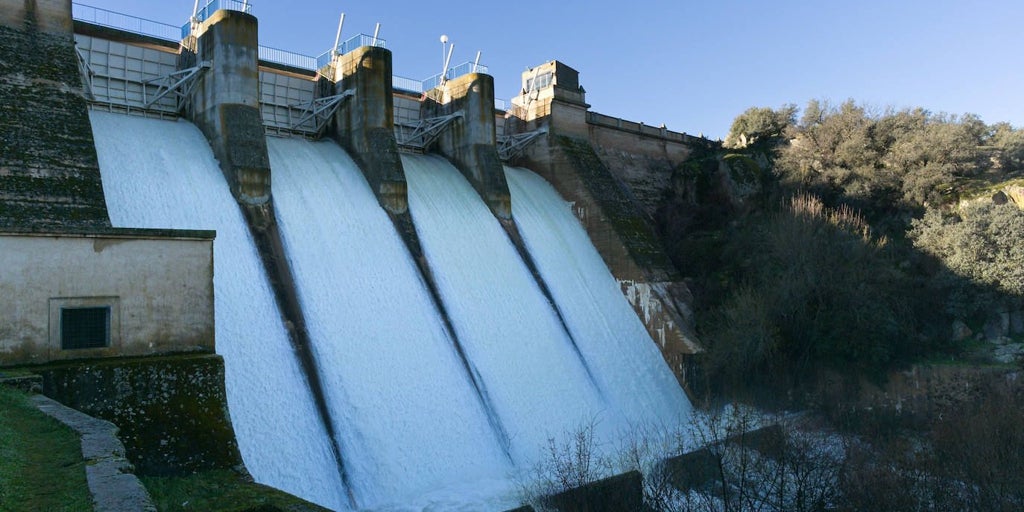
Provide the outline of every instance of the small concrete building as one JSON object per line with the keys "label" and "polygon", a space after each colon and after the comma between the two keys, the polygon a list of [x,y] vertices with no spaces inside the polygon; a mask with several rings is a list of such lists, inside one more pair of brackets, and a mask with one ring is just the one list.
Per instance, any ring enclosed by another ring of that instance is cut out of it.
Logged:
{"label": "small concrete building", "polygon": [[39,0],[31,2],[4,1],[0,14],[0,290],[0,366],[40,364],[55,360],[214,351],[213,246],[214,232],[111,228],[76,52],[70,0]]}
{"label": "small concrete building", "polygon": [[57,360],[120,356],[133,356],[192,351],[214,352],[213,231],[175,231],[105,228],[89,232],[61,233],[42,231],[0,232],[0,320],[0,366],[42,363]]}

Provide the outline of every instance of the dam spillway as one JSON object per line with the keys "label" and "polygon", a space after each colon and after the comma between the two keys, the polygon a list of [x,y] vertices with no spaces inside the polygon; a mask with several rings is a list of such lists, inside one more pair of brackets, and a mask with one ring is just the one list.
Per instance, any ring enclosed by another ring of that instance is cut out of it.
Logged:
{"label": "dam spillway", "polygon": [[407,499],[459,481],[504,477],[512,466],[456,353],[455,348],[410,255],[352,159],[335,143],[271,137],[267,138],[274,175],[274,195],[279,224],[290,263],[295,272],[300,301],[309,323],[314,355],[318,361],[353,491],[359,505],[374,506]]}
{"label": "dam spillway", "polygon": [[[190,226],[216,229],[217,350],[225,357],[230,411],[245,462],[256,479],[337,510],[347,509],[350,490],[360,508],[417,502],[424,495],[451,505],[473,480],[505,497],[483,496],[485,504],[508,498],[511,476],[541,460],[548,439],[559,439],[592,422],[602,443],[612,443],[626,427],[644,424],[675,425],[689,410],[689,404],[564,201],[541,178],[523,169],[506,168],[523,239],[557,303],[548,302],[500,225],[468,183],[450,163],[437,156],[403,155],[410,185],[410,206],[426,257],[469,364],[463,364],[411,256],[351,158],[334,143],[268,136],[278,221],[296,281],[352,489],[345,489],[317,414],[243,220],[204,138],[192,124],[96,112],[90,113],[113,224],[158,227]],[[482,397],[468,372],[472,372],[484,387]]]}
{"label": "dam spillway", "polygon": [[[41,27],[80,69],[65,69],[55,81],[26,56],[15,71],[28,70],[8,99],[46,88],[60,105],[42,126],[82,125],[88,151],[72,146],[58,134],[25,136],[66,158],[24,163],[2,154],[7,188],[35,178],[36,169],[50,174],[20,197],[47,215],[0,204],[16,236],[31,241],[48,235],[19,232],[34,215],[53,232],[61,264],[46,295],[51,324],[39,312],[18,332],[41,332],[45,351],[8,355],[34,364],[44,358],[88,360],[198,353],[226,372],[227,403],[241,456],[255,479],[335,509],[501,509],[515,507],[515,480],[581,427],[592,425],[602,446],[617,440],[623,429],[640,424],[673,424],[690,408],[655,346],[677,370],[657,321],[638,324],[634,311],[658,311],[634,290],[652,290],[676,278],[621,254],[635,248],[609,232],[592,232],[599,255],[560,197],[538,177],[502,169],[501,161],[527,162],[573,200],[588,231],[604,212],[631,215],[602,188],[612,174],[580,156],[555,133],[606,135],[612,143],[652,133],[607,120],[596,130],[573,70],[552,62],[531,75],[552,90],[545,102],[520,104],[514,112],[494,111],[493,82],[475,66],[462,66],[464,75],[399,90],[384,46],[336,47],[312,68],[265,60],[246,2],[238,11],[211,3],[204,18],[156,39],[73,18],[66,3],[38,12],[10,3],[2,17],[13,37],[33,41]],[[53,330],[54,297],[69,304],[97,303],[110,314],[107,337],[85,351],[61,345]],[[74,227],[79,215],[62,214],[62,203],[98,211],[111,233]],[[139,264],[98,273],[90,261],[108,245],[119,248],[94,258],[107,265],[128,250]],[[101,234],[115,242],[97,241],[84,259],[66,233],[87,240]],[[105,194],[63,185],[69,168]],[[210,387],[180,380],[170,385],[200,398]],[[127,237],[145,247],[169,246],[192,252],[125,249]],[[196,424],[191,409],[165,424]],[[99,110],[189,121],[171,122],[105,113]],[[515,161],[531,139],[541,148]],[[87,165],[93,149],[91,123],[99,165]],[[191,457],[189,443],[199,433],[178,437]],[[568,111],[575,124],[551,123]],[[90,281],[85,289],[66,285],[77,280]],[[30,106],[32,122],[45,109]],[[630,286],[628,304],[619,286]],[[109,336],[114,323],[126,331]],[[234,451],[229,468],[242,463]],[[167,386],[163,373],[152,384]]]}
{"label": "dam spillway", "polygon": [[469,359],[478,370],[511,441],[516,462],[525,467],[537,461],[548,440],[593,421],[610,434],[622,421],[603,399],[574,348],[573,343],[502,228],[478,194],[453,165],[439,156],[403,155],[403,163],[409,185],[410,210],[425,254],[453,323]]}
{"label": "dam spillway", "polygon": [[505,171],[513,201],[513,213],[528,250],[578,345],[583,358],[592,369],[598,384],[609,399],[619,405],[623,414],[638,424],[678,425],[689,416],[691,405],[639,319],[624,299],[617,283],[571,210],[571,206],[544,179],[527,169],[506,166]]}
{"label": "dam spillway", "polygon": [[166,121],[94,111],[90,112],[108,209],[114,226],[169,228],[180,227],[216,229],[214,263],[215,307],[217,350],[224,358],[228,404],[239,447],[248,470],[258,482],[277,487],[333,509],[344,509],[345,499],[341,479],[331,453],[330,442],[320,422],[310,394],[293,351],[246,225],[205,138],[193,124],[183,121]]}

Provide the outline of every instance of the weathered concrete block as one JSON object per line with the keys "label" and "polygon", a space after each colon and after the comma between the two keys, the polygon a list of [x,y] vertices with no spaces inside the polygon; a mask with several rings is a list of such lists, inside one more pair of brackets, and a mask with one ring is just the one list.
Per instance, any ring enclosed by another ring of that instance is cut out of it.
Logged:
{"label": "weathered concrete block", "polygon": [[650,510],[643,504],[643,475],[637,471],[631,471],[626,473],[597,481],[582,487],[562,492],[544,499],[545,504],[554,508],[560,512],[639,512]]}
{"label": "weathered concrete block", "polygon": [[139,474],[156,476],[182,474],[207,469],[230,469],[242,465],[227,409],[224,382],[223,359],[215,354],[92,361],[58,364],[32,368],[34,372],[43,376],[44,394],[70,407],[118,426],[127,457]]}
{"label": "weathered concrete block", "polygon": [[193,89],[186,114],[206,136],[236,198],[243,203],[262,204],[269,200],[271,181],[270,163],[259,105],[258,49],[258,24],[255,17],[238,11],[218,10],[199,26],[195,59],[183,54],[180,65],[208,63],[210,67],[199,76]]}
{"label": "weathered concrete block", "polygon": [[344,102],[335,114],[331,135],[350,155],[363,173],[382,206],[391,214],[404,214],[408,209],[407,186],[394,132],[394,101],[392,81],[392,53],[384,48],[364,46],[336,58],[334,64],[334,83],[325,94],[340,94],[351,89],[355,95]]}
{"label": "weathered concrete block", "polygon": [[[110,225],[105,203],[93,138],[77,64],[70,24],[70,2],[18,2],[16,6],[5,5],[0,20],[33,15],[39,23],[0,23],[0,227],[47,227],[53,229],[77,229]],[[32,11],[18,13],[19,9]]]}
{"label": "weathered concrete block", "polygon": [[429,92],[421,107],[421,117],[426,118],[461,113],[462,117],[454,121],[438,138],[438,151],[457,167],[482,197],[497,218],[505,220],[511,219],[511,199],[504,173],[504,168],[497,151],[495,129],[493,76],[477,73],[471,73],[451,80],[439,88]]}

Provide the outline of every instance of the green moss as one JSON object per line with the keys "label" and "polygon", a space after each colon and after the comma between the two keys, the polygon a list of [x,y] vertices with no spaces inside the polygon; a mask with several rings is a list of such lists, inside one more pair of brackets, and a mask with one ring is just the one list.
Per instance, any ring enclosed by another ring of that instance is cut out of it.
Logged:
{"label": "green moss", "polygon": [[678,272],[669,260],[651,225],[628,196],[624,187],[606,167],[588,142],[560,135],[555,140],[569,158],[574,168],[592,195],[598,203],[603,213],[623,242],[632,258],[643,269],[663,273],[667,280],[679,280]]}
{"label": "green moss", "polygon": [[34,372],[43,376],[45,393],[68,406],[111,422],[120,428],[119,436],[126,447],[128,459],[135,465],[138,474],[160,476],[185,474],[199,470],[233,468],[242,464],[227,410],[224,386],[223,361],[218,355],[190,355],[85,361],[47,365],[33,368]]}
{"label": "green moss", "polygon": [[92,510],[92,500],[86,482],[85,468],[78,435],[61,423],[45,415],[29,402],[26,393],[0,386],[0,510],[28,510],[69,511]]}
{"label": "green moss", "polygon": [[230,470],[210,470],[182,477],[142,477],[141,479],[158,509],[163,512],[178,511],[262,511],[319,512],[325,509],[273,488],[254,483]]}

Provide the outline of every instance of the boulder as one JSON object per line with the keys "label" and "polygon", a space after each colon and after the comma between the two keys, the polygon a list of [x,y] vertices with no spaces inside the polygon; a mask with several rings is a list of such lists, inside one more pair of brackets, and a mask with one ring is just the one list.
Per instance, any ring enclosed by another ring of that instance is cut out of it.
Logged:
{"label": "boulder", "polygon": [[955,341],[963,341],[970,338],[973,334],[972,330],[961,320],[958,319],[953,322],[952,327],[952,339]]}

